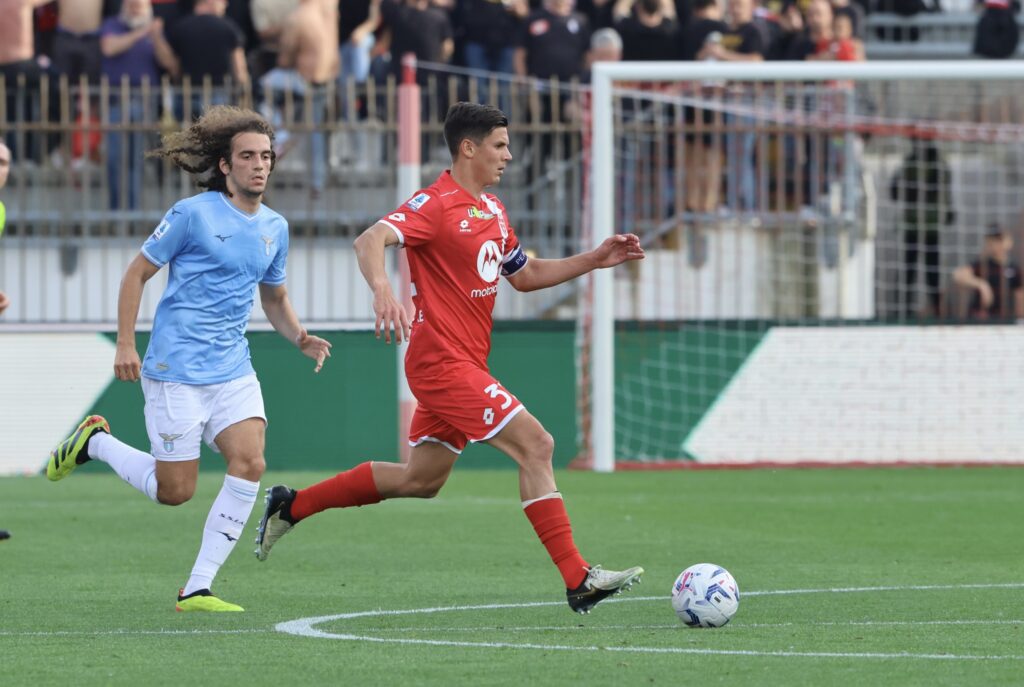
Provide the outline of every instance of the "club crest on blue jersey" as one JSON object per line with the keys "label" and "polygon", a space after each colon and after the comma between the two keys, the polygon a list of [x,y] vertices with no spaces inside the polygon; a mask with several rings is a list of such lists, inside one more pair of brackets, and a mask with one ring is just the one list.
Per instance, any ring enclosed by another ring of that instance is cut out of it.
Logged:
{"label": "club crest on blue jersey", "polygon": [[430,196],[426,193],[420,193],[408,201],[406,204],[411,210],[417,211],[430,200]]}

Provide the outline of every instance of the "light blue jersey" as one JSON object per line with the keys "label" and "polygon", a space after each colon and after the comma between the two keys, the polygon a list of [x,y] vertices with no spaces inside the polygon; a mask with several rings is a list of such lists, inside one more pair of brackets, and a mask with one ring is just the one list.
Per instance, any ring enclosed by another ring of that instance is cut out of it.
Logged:
{"label": "light blue jersey", "polygon": [[288,224],[281,215],[264,206],[251,216],[236,208],[223,193],[209,191],[178,202],[167,214],[142,247],[142,254],[157,267],[169,266],[168,284],[157,307],[152,335],[143,363],[142,374],[151,379],[201,385],[221,383],[253,373],[248,343],[244,335],[254,303],[257,284],[280,285],[285,283],[288,246]]}

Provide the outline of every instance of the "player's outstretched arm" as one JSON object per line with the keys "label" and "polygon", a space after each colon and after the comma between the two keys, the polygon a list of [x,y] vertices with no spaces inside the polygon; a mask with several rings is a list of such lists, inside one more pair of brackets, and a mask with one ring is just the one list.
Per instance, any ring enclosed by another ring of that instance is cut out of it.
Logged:
{"label": "player's outstretched arm", "polygon": [[303,354],[316,361],[315,374],[321,370],[326,358],[330,357],[331,344],[326,340],[310,334],[300,324],[288,297],[285,285],[272,285],[260,283],[259,287],[262,307],[274,329],[298,346]]}
{"label": "player's outstretched arm", "polygon": [[519,291],[531,291],[550,287],[578,277],[595,269],[612,267],[627,261],[643,259],[644,253],[637,236],[633,234],[618,234],[607,239],[594,250],[561,259],[530,259],[521,270],[509,278],[510,283]]}
{"label": "player's outstretched arm", "polygon": [[398,244],[399,240],[393,229],[385,224],[377,223],[363,232],[355,241],[354,246],[360,270],[373,293],[373,307],[375,315],[375,336],[379,339],[383,333],[386,344],[391,342],[393,331],[395,343],[401,343],[409,338],[411,331],[411,319],[409,314],[393,292],[385,267],[385,247]]}
{"label": "player's outstretched arm", "polygon": [[144,287],[147,281],[161,269],[148,260],[140,253],[135,257],[126,270],[121,282],[118,301],[118,328],[114,367],[116,379],[123,381],[138,381],[141,374],[141,361],[136,348],[135,328]]}

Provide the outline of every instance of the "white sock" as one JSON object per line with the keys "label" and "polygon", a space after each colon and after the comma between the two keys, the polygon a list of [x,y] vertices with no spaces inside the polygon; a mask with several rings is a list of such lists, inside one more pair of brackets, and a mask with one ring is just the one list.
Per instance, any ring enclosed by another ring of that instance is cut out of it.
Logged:
{"label": "white sock", "polygon": [[256,500],[259,488],[259,482],[253,482],[226,474],[223,486],[212,506],[204,527],[201,547],[189,579],[183,591],[185,596],[201,589],[210,589],[213,579],[235,546],[238,538],[242,536],[244,527]]}
{"label": "white sock", "polygon": [[96,432],[88,442],[87,453],[92,458],[107,463],[126,482],[156,502],[157,482],[155,473],[156,461],[153,456],[131,447],[105,432]]}
{"label": "white sock", "polygon": [[524,510],[531,505],[540,501],[548,499],[561,499],[563,498],[560,492],[555,491],[534,499],[525,500],[521,502],[522,507]]}

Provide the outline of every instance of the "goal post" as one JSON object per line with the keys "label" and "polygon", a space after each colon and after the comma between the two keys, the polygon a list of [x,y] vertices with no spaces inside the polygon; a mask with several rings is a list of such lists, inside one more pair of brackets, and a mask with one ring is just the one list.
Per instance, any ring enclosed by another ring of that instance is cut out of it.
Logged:
{"label": "goal post", "polygon": [[[893,232],[910,194],[888,198],[890,168],[921,141],[949,151],[961,199],[967,195],[963,181],[993,160],[1024,173],[1024,100],[1024,64],[1013,61],[714,63],[596,63],[592,71],[589,233],[592,247],[623,230],[621,218],[671,205],[659,218],[663,233],[641,235],[650,263],[663,264],[677,275],[646,277],[657,264],[639,265],[640,278],[625,266],[595,272],[582,299],[588,309],[581,359],[589,364],[579,425],[584,462],[599,472],[612,472],[619,461],[738,463],[879,462],[1019,462],[1012,449],[1019,433],[1005,428],[1021,413],[999,417],[991,447],[973,446],[965,428],[949,452],[922,434],[881,432],[874,447],[869,436],[859,451],[836,450],[839,440],[864,429],[854,421],[831,442],[824,436],[835,429],[823,425],[813,439],[818,458],[774,444],[761,452],[754,436],[730,458],[729,449],[706,451],[736,428],[720,416],[755,410],[758,384],[784,383],[786,373],[802,379],[814,365],[829,366],[803,332],[787,333],[785,323],[799,329],[813,324],[823,347],[853,347],[852,357],[862,356],[861,369],[838,370],[842,383],[894,364],[913,368],[914,358],[898,363],[882,356],[887,346],[977,346],[1011,363],[1008,353],[1019,338],[1014,328],[961,328],[962,316],[936,310],[923,319],[933,326],[905,331],[876,325],[918,325],[924,308],[896,313],[887,303],[926,289],[926,275],[913,282],[885,275],[910,252],[904,247],[882,250],[875,242],[875,231]],[[723,358],[736,350],[729,379],[708,389],[700,409],[665,444],[679,446],[675,455],[634,456],[617,449],[624,431],[644,434],[642,403],[638,425],[624,428],[616,371],[617,317],[686,338],[688,330],[716,323],[694,347],[669,341],[660,347],[680,356],[660,366],[651,361],[639,394],[646,403],[676,372],[673,365],[699,367],[688,353]],[[711,172],[714,187],[724,180],[723,211],[693,211],[680,199],[694,174],[683,159],[684,139],[711,139],[729,149],[725,169]],[[972,207],[970,219],[959,219],[955,249],[945,246],[942,260],[961,262],[978,252],[987,222],[1004,223],[1024,211],[1011,178],[1003,178],[996,205]],[[728,169],[734,144],[746,134],[755,139],[744,156],[758,159],[750,207],[739,207],[740,170]],[[834,395],[800,402],[834,404],[823,410],[823,420],[844,420],[859,404],[879,401],[874,395],[845,402]],[[934,369],[932,377],[975,391],[990,380],[959,376],[952,370]],[[807,263],[829,264],[799,284],[780,263],[801,261],[801,274],[810,273]],[[658,111],[670,110],[628,130],[622,112]],[[655,304],[643,279],[660,279],[667,296]],[[872,164],[886,172],[871,179],[861,158],[865,145]],[[780,306],[789,291],[800,291],[801,308]],[[888,420],[897,423],[922,419],[896,411]],[[805,356],[803,366],[776,367],[792,357]],[[767,397],[774,403],[789,400],[777,387]],[[679,273],[703,290],[681,288]],[[1016,365],[1009,376],[1024,383],[1024,370]],[[765,413],[757,422],[780,422],[776,415]],[[705,85],[689,92],[672,88],[686,84]],[[799,438],[799,428],[788,428],[787,439]],[[748,393],[745,407],[731,397]],[[798,202],[799,188],[812,189]]]}

